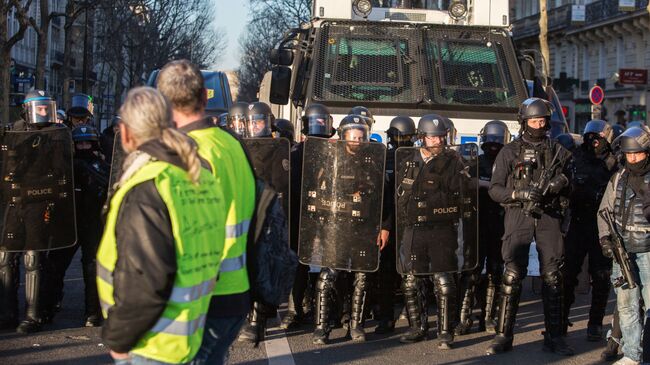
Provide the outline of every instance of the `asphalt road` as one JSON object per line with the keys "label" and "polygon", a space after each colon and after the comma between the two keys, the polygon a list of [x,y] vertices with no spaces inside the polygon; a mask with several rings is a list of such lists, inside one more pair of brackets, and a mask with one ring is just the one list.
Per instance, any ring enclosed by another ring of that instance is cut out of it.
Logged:
{"label": "asphalt road", "polygon": [[[434,330],[429,331],[429,340],[414,344],[400,344],[398,338],[406,329],[406,320],[399,320],[395,333],[388,335],[376,335],[372,333],[377,322],[369,321],[366,325],[368,341],[364,343],[354,343],[346,339],[343,329],[335,329],[331,335],[332,344],[325,346],[311,345],[312,324],[288,333],[276,327],[268,329],[267,340],[255,349],[249,345],[236,343],[231,350],[230,364],[265,365],[284,365],[301,364],[308,365],[331,364],[498,364],[601,364],[600,355],[606,341],[594,343],[585,341],[590,295],[579,294],[570,319],[574,324],[566,341],[577,351],[574,357],[563,357],[542,351],[543,310],[540,297],[531,290],[531,281],[527,280],[517,322],[514,350],[506,354],[488,357],[483,354],[492,336],[486,333],[474,333],[458,338],[454,350],[442,351],[437,349]],[[107,348],[102,344],[100,329],[81,327],[83,320],[83,284],[78,256],[67,274],[63,309],[55,319],[55,323],[46,325],[43,331],[32,335],[21,335],[6,332],[0,334],[0,364],[111,364]],[[430,316],[431,327],[435,328],[435,316]],[[608,313],[612,312],[613,298],[611,298]],[[606,323],[611,322],[611,316],[607,316]]]}

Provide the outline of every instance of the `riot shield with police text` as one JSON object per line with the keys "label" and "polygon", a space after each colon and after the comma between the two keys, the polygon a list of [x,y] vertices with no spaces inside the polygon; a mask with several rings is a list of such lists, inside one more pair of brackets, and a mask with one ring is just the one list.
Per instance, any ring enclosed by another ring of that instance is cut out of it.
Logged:
{"label": "riot shield with police text", "polygon": [[478,147],[474,143],[436,148],[404,147],[397,149],[395,160],[395,176],[396,192],[395,196],[397,267],[400,274],[414,274],[429,275],[434,273],[467,271],[475,268],[478,261]]}
{"label": "riot shield with police text", "polygon": [[290,143],[288,139],[282,138],[246,138],[244,141],[253,165],[256,177],[264,181],[277,192],[281,200],[288,221],[289,217],[290,167]]}
{"label": "riot shield with police text", "polygon": [[351,142],[310,137],[305,142],[304,146],[298,253],[300,261],[305,264],[336,269],[366,272],[376,271],[379,263],[379,250],[376,244],[381,225],[381,220],[385,157],[386,149],[383,144],[372,142]]}
{"label": "riot shield with police text", "polygon": [[70,130],[64,127],[49,127],[41,130],[21,131],[10,131],[0,135],[0,173],[1,179],[0,206],[0,249],[15,252],[34,250],[41,251],[59,249],[73,246],[76,242],[76,227],[73,176],[73,145]]}

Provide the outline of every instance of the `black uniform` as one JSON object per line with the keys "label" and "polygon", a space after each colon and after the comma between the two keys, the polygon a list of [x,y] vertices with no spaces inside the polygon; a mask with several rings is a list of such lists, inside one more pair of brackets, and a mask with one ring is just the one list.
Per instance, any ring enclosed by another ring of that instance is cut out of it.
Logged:
{"label": "black uniform", "polygon": [[[495,163],[489,191],[489,197],[505,206],[505,214],[502,256],[505,264],[499,309],[499,318],[497,326],[498,335],[493,345],[497,345],[499,338],[506,339],[505,350],[511,348],[515,319],[518,308],[522,282],[527,272],[530,244],[535,240],[540,262],[540,269],[544,284],[543,297],[546,330],[545,345],[554,346],[561,338],[563,326],[562,300],[563,292],[563,276],[561,270],[564,260],[564,246],[561,228],[563,213],[568,197],[568,189],[564,188],[559,191],[550,191],[541,199],[542,214],[527,214],[523,209],[529,202],[521,198],[515,199],[518,193],[531,189],[534,182],[539,181],[543,170],[552,167],[553,179],[561,178],[571,180],[571,153],[556,142],[543,137],[540,142],[532,143],[523,136],[506,145],[497,156]],[[555,156],[557,164],[550,166]]]}
{"label": "black uniform", "polygon": [[615,157],[610,154],[600,157],[596,155],[591,147],[585,143],[574,152],[574,169],[570,207],[571,211],[571,222],[566,239],[565,292],[564,302],[565,318],[565,325],[567,325],[570,308],[575,299],[574,291],[577,284],[577,278],[581,270],[585,256],[589,255],[589,271],[593,291],[588,326],[596,330],[601,327],[611,287],[610,280],[613,259],[603,256],[599,242],[597,219],[598,208],[610,178],[617,168]]}
{"label": "black uniform", "polygon": [[102,208],[107,199],[108,183],[110,167],[101,157],[91,151],[76,151],[74,158],[75,198],[77,225],[78,244],[70,248],[52,251],[48,254],[47,303],[48,316],[52,316],[62,300],[65,274],[78,248],[81,247],[82,253],[81,258],[85,288],[85,314],[88,326],[97,325],[101,318],[96,282],[96,256],[103,230],[103,224],[101,216]]}
{"label": "black uniform", "polygon": [[[403,228],[398,254],[400,258],[398,263],[401,267],[400,272],[431,272],[437,304],[438,310],[438,337],[441,341],[441,345],[448,346],[453,342],[453,331],[456,324],[457,286],[454,272],[458,271],[457,247],[458,233],[457,216],[446,218],[427,217],[432,219],[424,223],[419,220],[421,216],[429,214],[427,207],[446,207],[459,206],[463,199],[458,193],[464,191],[464,180],[461,173],[465,167],[460,156],[454,150],[446,150],[425,160],[418,149],[416,155],[407,160],[415,162],[408,169],[399,185],[398,195],[405,189],[402,195],[407,198],[398,200],[398,212],[409,224]],[[411,330],[400,339],[403,342],[417,341],[425,337],[428,329],[426,296],[424,292],[426,276],[414,274],[408,274],[403,277],[402,284]],[[415,262],[408,258],[418,257]],[[412,182],[412,186],[408,186],[407,181]]]}

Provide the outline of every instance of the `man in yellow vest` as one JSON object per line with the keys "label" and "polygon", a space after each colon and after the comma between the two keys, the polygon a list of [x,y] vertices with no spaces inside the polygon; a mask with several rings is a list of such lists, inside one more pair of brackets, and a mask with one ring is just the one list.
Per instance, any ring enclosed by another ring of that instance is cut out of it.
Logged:
{"label": "man in yellow vest", "polygon": [[212,119],[204,114],[207,101],[202,72],[187,60],[172,61],[162,69],[157,78],[157,87],[172,105],[174,122],[180,130],[197,142],[199,155],[209,162],[212,172],[223,190],[227,208],[226,239],[223,260],[208,315],[203,344],[194,362],[196,364],[224,364],[230,346],[236,337],[251,307],[248,273],[246,265],[246,246],[249,228],[255,208],[255,183],[254,174],[241,143],[228,132],[214,125]]}
{"label": "man in yellow vest", "polygon": [[153,88],[141,87],[130,90],[120,110],[122,120],[120,127],[122,146],[127,153],[119,186],[112,198],[103,236],[97,255],[97,286],[102,311],[106,319],[102,332],[103,341],[110,349],[116,364],[185,364],[192,360],[201,346],[206,318],[223,253],[225,237],[225,199],[218,183],[207,169],[202,168],[194,143],[174,128],[171,119],[171,109],[161,94]]}

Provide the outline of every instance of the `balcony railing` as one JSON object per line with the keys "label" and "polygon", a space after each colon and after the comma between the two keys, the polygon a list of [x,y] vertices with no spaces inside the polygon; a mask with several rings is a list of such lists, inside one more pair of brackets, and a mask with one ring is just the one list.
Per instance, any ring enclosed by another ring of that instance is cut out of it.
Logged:
{"label": "balcony railing", "polygon": [[[585,11],[585,18],[586,24],[591,24],[628,13],[619,9],[619,0],[599,0],[587,5]],[[648,0],[635,0],[635,10],[646,8],[648,4]]]}
{"label": "balcony railing", "polygon": [[[552,32],[567,28],[571,25],[572,6],[568,4],[553,9],[548,12],[548,31]],[[539,13],[517,20],[513,24],[513,34],[515,39],[530,37],[539,34]]]}

